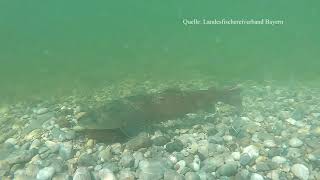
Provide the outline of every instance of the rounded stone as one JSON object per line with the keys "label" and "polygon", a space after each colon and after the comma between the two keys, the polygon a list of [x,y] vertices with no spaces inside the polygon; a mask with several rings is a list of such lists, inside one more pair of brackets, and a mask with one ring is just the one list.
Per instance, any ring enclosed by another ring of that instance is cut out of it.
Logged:
{"label": "rounded stone", "polygon": [[291,172],[297,177],[302,180],[308,180],[309,178],[309,170],[305,165],[301,164],[294,164],[291,168]]}
{"label": "rounded stone", "polygon": [[176,141],[167,144],[166,146],[166,150],[171,153],[177,151],[175,152],[180,152],[183,148],[183,143],[179,140],[174,140]]}
{"label": "rounded stone", "polygon": [[199,175],[194,172],[187,172],[185,175],[185,180],[200,180],[200,179]]}
{"label": "rounded stone", "polygon": [[293,139],[292,137],[289,141],[289,145],[292,147],[301,147],[303,144],[303,142],[299,139],[295,137]]}
{"label": "rounded stone", "polygon": [[79,169],[78,167],[75,173],[74,172],[73,180],[91,180],[91,176],[90,173],[87,168],[83,167],[79,167]]}
{"label": "rounded stone", "polygon": [[239,160],[241,165],[245,166],[249,164],[252,160],[252,159],[250,155],[246,153],[245,153],[240,156],[240,160]]}
{"label": "rounded stone", "polygon": [[62,143],[60,146],[59,150],[59,154],[64,160],[68,160],[68,159],[72,158],[73,154],[73,147],[72,142],[64,142],[66,143]]}
{"label": "rounded stone", "polygon": [[272,162],[274,162],[278,164],[282,164],[288,161],[287,160],[285,157],[280,156],[276,156],[272,158]]}
{"label": "rounded stone", "polygon": [[274,140],[265,140],[263,144],[264,144],[265,147],[271,148],[276,147],[276,144]]}
{"label": "rounded stone", "polygon": [[218,169],[218,173],[222,176],[227,176],[229,177],[235,175],[237,173],[238,167],[236,163],[228,163],[223,165]]}
{"label": "rounded stone", "polygon": [[121,170],[119,173],[118,179],[121,180],[135,180],[135,177],[134,172],[124,169],[125,170]]}
{"label": "rounded stone", "polygon": [[263,176],[259,174],[255,173],[253,173],[250,178],[250,180],[264,180]]}
{"label": "rounded stone", "polygon": [[99,178],[103,180],[116,180],[116,178],[114,174],[110,169],[106,168],[102,169],[101,169],[98,174]]}
{"label": "rounded stone", "polygon": [[46,167],[42,169],[37,173],[36,179],[37,177],[37,180],[50,180],[53,176],[55,172],[55,169],[52,167]]}

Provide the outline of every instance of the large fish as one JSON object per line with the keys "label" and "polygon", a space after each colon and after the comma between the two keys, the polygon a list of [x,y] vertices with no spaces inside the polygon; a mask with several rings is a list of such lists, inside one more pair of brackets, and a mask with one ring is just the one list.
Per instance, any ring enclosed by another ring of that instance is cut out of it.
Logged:
{"label": "large fish", "polygon": [[210,109],[214,109],[214,105],[219,101],[240,107],[242,102],[239,88],[230,88],[220,89],[210,88],[206,90],[183,91],[178,89],[168,89],[159,93],[141,95],[131,96],[113,101],[95,109],[93,109],[86,113],[83,117],[78,120],[79,125],[86,129],[96,130],[107,129],[119,129],[128,136],[133,136],[144,130],[149,125],[167,120],[179,118],[189,113],[193,113],[202,110],[206,111]]}

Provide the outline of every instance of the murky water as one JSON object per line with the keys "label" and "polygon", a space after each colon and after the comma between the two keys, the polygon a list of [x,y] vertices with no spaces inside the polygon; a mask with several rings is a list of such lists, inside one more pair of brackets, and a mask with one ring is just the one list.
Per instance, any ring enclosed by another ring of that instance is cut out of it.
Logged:
{"label": "murky water", "polygon": [[165,179],[252,179],[256,180],[271,179],[289,179],[320,180],[320,92],[319,88],[320,26],[320,2],[315,0],[304,1],[274,0],[239,1],[140,1],[52,1],[0,0],[0,180],[17,179],[84,179],[88,180],[111,179]]}
{"label": "murky water", "polygon": [[[0,57],[1,65],[0,70],[1,90],[2,96],[19,97],[37,96],[41,94],[59,94],[69,93],[75,89],[91,89],[98,86],[109,80],[121,80],[129,76],[139,79],[158,79],[187,78],[208,75],[218,80],[226,81],[239,80],[293,80],[317,80],[319,72],[318,64],[319,52],[319,25],[317,21],[319,16],[318,1],[303,2],[281,1],[224,2],[219,3],[208,1],[196,4],[188,1],[173,2],[139,1],[122,3],[114,1],[74,2],[55,1],[51,2],[40,1],[34,2],[5,0],[0,2],[0,24],[1,28]],[[252,19],[257,20],[283,21],[282,25],[214,25],[184,25],[183,20],[191,21],[195,19],[201,21],[219,19],[248,20]]]}

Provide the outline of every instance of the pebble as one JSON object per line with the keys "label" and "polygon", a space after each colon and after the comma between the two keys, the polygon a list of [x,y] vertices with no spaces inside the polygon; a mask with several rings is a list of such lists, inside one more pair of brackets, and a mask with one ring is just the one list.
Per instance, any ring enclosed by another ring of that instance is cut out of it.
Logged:
{"label": "pebble", "polygon": [[39,129],[34,129],[34,130],[29,133],[29,134],[25,136],[25,139],[28,140],[40,139],[42,134],[43,130]]}
{"label": "pebble", "polygon": [[27,166],[26,164],[25,175],[27,176],[36,177],[37,174],[39,170],[39,167],[37,165],[33,164],[28,164]]}
{"label": "pebble", "polygon": [[237,173],[238,167],[236,163],[229,163],[222,165],[220,168],[219,167],[217,172],[222,176],[229,176],[227,177],[233,176]]}
{"label": "pebble", "polygon": [[275,142],[273,141],[275,140],[265,140],[263,144],[264,144],[265,147],[272,148],[277,146]]}
{"label": "pebble", "polygon": [[181,175],[175,171],[170,169],[167,169],[164,173],[164,180],[185,180],[184,176],[182,175]]}
{"label": "pebble", "polygon": [[104,162],[111,160],[112,156],[112,153],[110,148],[109,147],[99,152],[99,155],[98,155],[101,161]]}
{"label": "pebble", "polygon": [[185,175],[185,180],[201,180],[199,176],[199,175],[194,172],[187,172]]}
{"label": "pebble", "polygon": [[127,148],[131,150],[137,150],[141,148],[146,148],[150,146],[151,144],[151,139],[149,137],[147,133],[140,133],[140,134],[136,136],[130,140],[126,143],[126,148]]}
{"label": "pebble", "polygon": [[182,144],[181,140],[175,140],[174,142],[168,143],[165,147],[167,152],[171,153],[174,152],[180,152],[183,148],[183,142]]}
{"label": "pebble", "polygon": [[134,159],[132,155],[123,155],[121,158],[119,163],[121,163],[119,164],[126,168],[130,168],[134,166]]}
{"label": "pebble", "polygon": [[135,176],[134,172],[130,171],[126,169],[124,169],[120,171],[119,174],[118,179],[121,180],[135,180]]}
{"label": "pebble", "polygon": [[223,136],[223,140],[226,142],[229,142],[233,140],[233,137],[229,135],[225,135],[227,136]]}
{"label": "pebble", "polygon": [[74,152],[73,151],[73,146],[71,141],[67,142],[65,142],[60,145],[59,148],[60,146],[59,151],[59,155],[65,160],[67,160],[73,157]]}
{"label": "pebble", "polygon": [[9,144],[14,146],[15,145],[17,144],[17,140],[14,138],[10,138],[6,140],[5,143]]}
{"label": "pebble", "polygon": [[309,174],[310,176],[309,170],[305,165],[301,164],[294,164],[291,168],[291,172],[297,177],[302,180],[308,180],[309,178]]}
{"label": "pebble", "polygon": [[259,150],[256,146],[252,145],[250,145],[248,146],[243,149],[243,153],[249,154],[248,155],[252,158],[257,158],[259,155]]}
{"label": "pebble", "polygon": [[241,165],[245,166],[249,164],[250,164],[250,163],[253,159],[249,154],[245,153],[240,156],[240,160],[239,161]]}
{"label": "pebble", "polygon": [[9,163],[10,164],[17,164],[29,162],[37,153],[37,151],[33,149],[32,150],[28,150],[20,151],[15,154],[11,154],[11,156],[7,158],[7,160]]}
{"label": "pebble", "polygon": [[178,161],[175,165],[175,168],[178,173],[181,173],[182,171],[186,166],[186,162],[183,160]]}
{"label": "pebble", "polygon": [[287,160],[285,157],[277,156],[276,156],[272,158],[272,162],[274,162],[278,164],[282,164],[288,161]]}
{"label": "pebble", "polygon": [[291,138],[289,141],[289,145],[292,147],[300,147],[304,144],[303,143],[299,138],[293,137],[295,138]]}
{"label": "pebble", "polygon": [[166,169],[165,166],[162,161],[156,160],[144,160],[140,162],[139,166],[139,170],[138,177],[142,180],[147,180],[151,179],[155,180],[159,180],[163,178],[165,169]]}
{"label": "pebble", "polygon": [[90,173],[87,168],[83,167],[78,167],[75,173],[74,172],[73,180],[91,180],[91,176]]}
{"label": "pebble", "polygon": [[39,115],[44,114],[48,112],[48,108],[40,108],[36,110],[35,109],[35,113]]}
{"label": "pebble", "polygon": [[114,174],[111,170],[107,168],[104,168],[100,170],[98,174],[98,177],[102,180],[116,180],[116,178]]}
{"label": "pebble", "polygon": [[250,180],[264,180],[263,176],[259,174],[255,173],[253,173],[250,178]]}
{"label": "pebble", "polygon": [[96,161],[94,156],[91,154],[83,153],[85,154],[80,155],[78,162],[79,165],[82,166],[92,166],[96,165]]}
{"label": "pebble", "polygon": [[0,160],[0,177],[4,176],[4,175],[10,171],[10,165],[8,161],[4,160]]}
{"label": "pebble", "polygon": [[93,139],[89,139],[86,144],[86,147],[91,148],[94,146],[94,140]]}
{"label": "pebble", "polygon": [[36,140],[33,140],[29,148],[29,149],[33,149],[34,148],[38,149],[41,144],[41,141],[38,139],[34,139]]}
{"label": "pebble", "polygon": [[49,149],[52,153],[54,153],[58,151],[60,147],[60,144],[52,141],[46,141],[45,144]]}
{"label": "pebble", "polygon": [[239,161],[241,156],[240,152],[232,152],[232,154],[231,154],[234,160],[238,161],[238,159]]}
{"label": "pebble", "polygon": [[52,179],[53,180],[70,180],[70,176],[66,173],[58,173],[57,175],[56,173]]}
{"label": "pebble", "polygon": [[53,176],[55,172],[55,169],[52,167],[46,167],[42,169],[40,169],[40,170],[37,174],[36,178],[38,179],[36,180],[50,180]]}
{"label": "pebble", "polygon": [[200,170],[200,163],[201,163],[200,159],[198,155],[196,155],[195,154],[194,159],[192,163],[192,169],[197,172],[198,171]]}

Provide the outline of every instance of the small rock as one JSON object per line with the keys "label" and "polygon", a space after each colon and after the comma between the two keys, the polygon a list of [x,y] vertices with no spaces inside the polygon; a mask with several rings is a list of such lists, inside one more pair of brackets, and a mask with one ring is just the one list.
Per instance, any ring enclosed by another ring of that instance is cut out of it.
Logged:
{"label": "small rock", "polygon": [[4,175],[10,171],[10,166],[9,162],[4,160],[0,160],[0,177],[4,176]]}
{"label": "small rock", "polygon": [[175,165],[175,168],[178,173],[182,173],[181,172],[186,166],[186,162],[183,160],[178,161]]}
{"label": "small rock", "polygon": [[135,176],[134,172],[124,169],[125,170],[121,170],[119,173],[118,179],[121,180],[135,180]]}
{"label": "small rock", "polygon": [[194,172],[187,172],[185,175],[185,180],[201,180],[199,176],[199,175]]}
{"label": "small rock", "polygon": [[240,152],[232,152],[232,154],[231,154],[234,160],[236,160],[236,161],[240,160],[240,155],[241,157]]}
{"label": "small rock", "polygon": [[41,144],[41,141],[38,139],[34,139],[36,140],[33,140],[29,148],[29,149],[33,149],[34,148],[38,149]]}
{"label": "small rock", "polygon": [[130,168],[134,166],[134,159],[132,155],[123,155],[121,159],[120,158],[120,163],[123,167],[128,168]]}
{"label": "small rock", "polygon": [[263,143],[265,147],[271,148],[276,147],[276,142],[275,144],[274,140],[265,140],[264,143]]}
{"label": "small rock", "polygon": [[92,166],[96,165],[96,161],[94,156],[91,154],[83,153],[85,154],[80,155],[78,162],[79,165],[82,166]]}
{"label": "small rock", "polygon": [[116,178],[114,174],[110,169],[106,168],[102,169],[101,169],[98,174],[98,177],[102,180],[116,180]]}
{"label": "small rock", "polygon": [[238,180],[246,180],[250,179],[250,173],[247,169],[243,169],[241,170],[236,174],[235,179]]}
{"label": "small rock", "polygon": [[73,146],[71,141],[63,143],[60,146],[59,151],[59,155],[65,160],[67,160],[73,157]]}
{"label": "small rock", "polygon": [[91,148],[94,146],[94,140],[93,139],[89,139],[86,144],[86,147]]}
{"label": "small rock", "polygon": [[183,143],[179,140],[174,140],[176,141],[167,144],[165,148],[166,148],[166,151],[170,153],[175,152],[180,152],[183,148]]}
{"label": "small rock", "polygon": [[196,170],[196,172],[200,170],[200,162],[201,162],[199,157],[200,156],[196,155],[195,154],[194,159],[192,163],[192,167],[191,167],[195,172]]}
{"label": "small rock", "polygon": [[250,178],[250,180],[264,180],[263,176],[259,175],[261,174],[253,173]]}
{"label": "small rock", "polygon": [[17,140],[14,138],[10,138],[6,140],[5,143],[9,144],[14,146],[15,145],[17,144]]}
{"label": "small rock", "polygon": [[167,169],[164,173],[164,180],[184,180],[185,178],[181,175],[175,171],[170,169]]}
{"label": "small rock", "polygon": [[278,164],[282,164],[288,161],[287,160],[285,157],[277,156],[276,156],[272,158],[272,162],[274,162]]}
{"label": "small rock", "polygon": [[56,158],[55,157],[52,161],[51,165],[55,170],[56,173],[60,173],[63,172],[65,165],[63,159],[60,157]]}
{"label": "small rock", "polygon": [[78,167],[75,173],[74,172],[73,180],[91,180],[91,176],[90,173],[87,168],[83,167],[79,167],[79,169]]}
{"label": "small rock", "polygon": [[32,140],[41,138],[41,137],[43,130],[41,129],[35,129],[32,131],[27,135],[25,137],[26,140]]}
{"label": "small rock", "polygon": [[295,137],[293,139],[292,137],[289,141],[289,145],[292,147],[301,147],[303,144],[303,142],[299,139]]}
{"label": "small rock", "polygon": [[7,160],[9,163],[10,164],[17,164],[29,162],[37,153],[37,150],[31,149],[32,150],[27,150],[16,152],[15,153],[10,155],[11,156],[7,158]]}
{"label": "small rock", "polygon": [[46,141],[45,143],[46,145],[52,153],[54,153],[58,151],[60,147],[61,146],[57,143],[52,141]]}
{"label": "small rock", "polygon": [[219,167],[217,172],[222,176],[227,176],[229,177],[235,175],[237,173],[238,167],[236,163],[229,163],[222,165],[220,168]]}
{"label": "small rock", "polygon": [[70,180],[70,176],[66,173],[58,173],[57,175],[56,173],[52,179],[53,180]]}
{"label": "small rock", "polygon": [[251,163],[253,159],[252,158],[249,154],[245,153],[240,156],[240,160],[239,161],[242,166],[245,166]]}
{"label": "small rock", "polygon": [[259,156],[259,150],[256,146],[252,145],[250,145],[248,146],[243,149],[243,153],[247,153],[251,158],[255,158]]}
{"label": "small rock", "polygon": [[301,164],[294,164],[291,168],[291,172],[297,177],[302,180],[308,180],[309,178],[309,170],[305,165]]}
{"label": "small rock", "polygon": [[150,180],[148,179],[158,180],[162,179],[164,175],[164,172],[166,168],[163,162],[158,160],[144,160],[140,162],[139,167],[139,171],[138,175],[141,180]]}
{"label": "small rock", "polygon": [[44,114],[48,112],[48,109],[46,108],[40,108],[36,110],[35,109],[35,113],[39,115]]}
{"label": "small rock", "polygon": [[101,161],[104,162],[111,160],[112,156],[112,153],[110,148],[107,148],[99,152],[99,155],[98,155]]}
{"label": "small rock", "polygon": [[52,167],[46,167],[42,169],[38,172],[36,178],[37,176],[37,180],[50,180],[53,176],[55,172],[55,169]]}
{"label": "small rock", "polygon": [[126,147],[129,149],[133,150],[137,150],[141,148],[146,148],[150,146],[151,145],[151,141],[150,138],[149,138],[147,133],[140,133],[140,134],[130,140],[126,143]]}
{"label": "small rock", "polygon": [[39,167],[37,165],[33,164],[29,164],[26,166],[25,175],[32,177],[36,177],[39,170]]}

